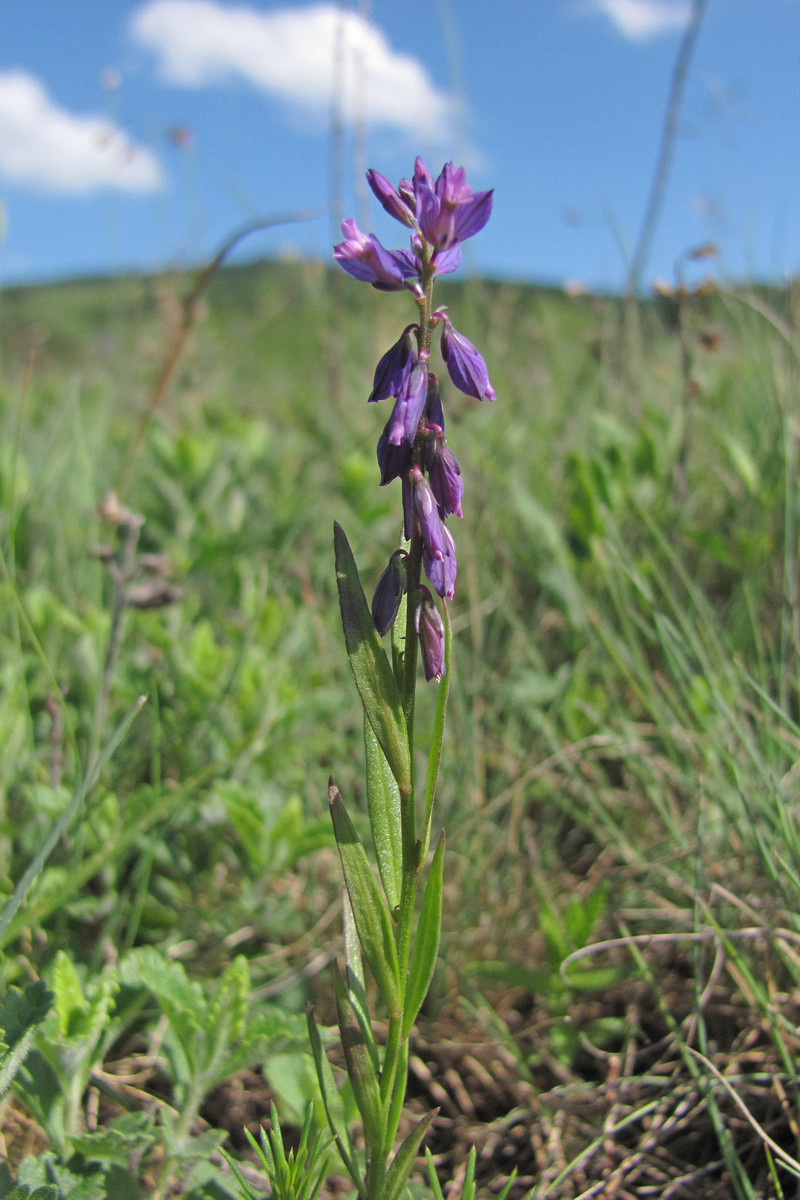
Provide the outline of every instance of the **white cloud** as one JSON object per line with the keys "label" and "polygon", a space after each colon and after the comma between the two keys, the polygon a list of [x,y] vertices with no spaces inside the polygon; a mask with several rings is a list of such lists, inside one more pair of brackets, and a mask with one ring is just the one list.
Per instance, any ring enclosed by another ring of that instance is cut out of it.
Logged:
{"label": "white cloud", "polygon": [[77,116],[55,105],[39,81],[28,73],[17,70],[0,73],[0,177],[6,181],[31,186],[41,191],[80,195],[103,189],[137,192],[155,191],[164,184],[160,168],[153,154],[131,141],[109,121],[99,116]]}
{"label": "white cloud", "polygon": [[280,8],[267,13],[245,6],[232,7],[210,0],[150,0],[133,14],[130,28],[135,41],[157,54],[163,79],[190,88],[240,79],[268,94],[316,114],[328,110],[334,95],[337,54],[341,54],[343,108],[349,118],[362,113],[369,122],[419,134],[446,134],[452,107],[447,95],[437,89],[419,59],[394,51],[383,33],[358,14],[340,10],[335,3],[325,2],[302,8]]}
{"label": "white cloud", "polygon": [[588,0],[583,6],[583,11],[604,14],[614,25],[621,35],[633,41],[646,41],[661,35],[683,30],[689,21],[691,5],[683,0]]}

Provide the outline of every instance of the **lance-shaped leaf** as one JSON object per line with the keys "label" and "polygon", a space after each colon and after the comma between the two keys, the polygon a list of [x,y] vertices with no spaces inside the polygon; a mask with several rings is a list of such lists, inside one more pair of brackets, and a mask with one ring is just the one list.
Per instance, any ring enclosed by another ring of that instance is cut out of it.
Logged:
{"label": "lance-shaped leaf", "polygon": [[349,999],[354,1009],[377,1077],[380,1071],[380,1060],[371,1024],[366,995],[360,945],[348,893],[345,885],[343,889],[343,914],[346,968],[345,979]]}
{"label": "lance-shaped leaf", "polygon": [[385,1200],[399,1200],[407,1181],[421,1143],[439,1109],[433,1110],[423,1117],[406,1137],[397,1151],[387,1174],[382,1194]]}
{"label": "lance-shaped leaf", "polygon": [[341,1097],[336,1087],[332,1071],[323,1047],[319,1030],[312,1007],[308,1005],[306,1009],[309,1037],[322,1099],[329,1127],[341,1157],[350,1176],[357,1189],[360,1200],[365,1197],[366,1191],[355,1153],[348,1134]]}
{"label": "lance-shaped leaf", "polygon": [[392,1019],[399,1020],[401,1012],[399,968],[390,917],[366,854],[346,811],[339,792],[332,780],[329,784],[329,801],[335,836],[358,935],[364,955]]}
{"label": "lance-shaped leaf", "polygon": [[364,731],[366,759],[367,805],[380,875],[390,910],[394,913],[400,904],[402,881],[402,843],[401,802],[399,788],[370,724],[365,718]]}
{"label": "lance-shaped leaf", "polygon": [[404,1038],[408,1036],[425,998],[433,976],[438,952],[441,923],[443,865],[445,837],[442,831],[429,871],[412,950],[409,973],[405,995],[402,1030]]}
{"label": "lance-shaped leaf", "polygon": [[392,670],[381,644],[365,597],[351,549],[341,527],[334,523],[334,539],[337,580],[342,620],[348,657],[365,713],[402,793],[407,794],[411,791],[411,767],[406,725]]}
{"label": "lance-shaped leaf", "polygon": [[382,1110],[380,1091],[374,1065],[347,989],[337,967],[334,973],[334,990],[341,1044],[344,1054],[347,1073],[362,1121],[370,1161],[380,1147],[383,1133]]}

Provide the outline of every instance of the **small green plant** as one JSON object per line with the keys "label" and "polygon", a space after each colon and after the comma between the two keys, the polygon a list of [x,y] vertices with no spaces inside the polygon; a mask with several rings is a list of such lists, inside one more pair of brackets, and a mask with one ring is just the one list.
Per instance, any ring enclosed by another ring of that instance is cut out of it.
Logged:
{"label": "small green plant", "polygon": [[[313,1107],[308,1105],[297,1147],[286,1151],[280,1127],[277,1109],[273,1101],[270,1109],[271,1129],[268,1135],[262,1127],[258,1142],[247,1129],[246,1136],[258,1162],[268,1177],[274,1200],[316,1200],[324,1183],[329,1159],[327,1151],[330,1140],[323,1140],[314,1126]],[[261,1196],[245,1178],[239,1165],[229,1156],[224,1155],[237,1181],[241,1200],[261,1200]]]}
{"label": "small green plant", "polygon": [[626,968],[600,966],[581,969],[564,965],[569,956],[590,944],[600,921],[606,914],[607,887],[601,884],[585,897],[571,896],[563,912],[559,912],[552,898],[540,891],[538,921],[545,951],[541,965],[531,966],[503,961],[476,963],[472,970],[476,977],[522,989],[538,998],[548,1014],[547,1037],[549,1054],[566,1066],[572,1066],[583,1037],[598,1046],[620,1040],[625,1031],[625,1021],[612,1016],[599,1017],[579,1030],[567,1019],[576,993],[600,993],[620,982],[626,975]]}

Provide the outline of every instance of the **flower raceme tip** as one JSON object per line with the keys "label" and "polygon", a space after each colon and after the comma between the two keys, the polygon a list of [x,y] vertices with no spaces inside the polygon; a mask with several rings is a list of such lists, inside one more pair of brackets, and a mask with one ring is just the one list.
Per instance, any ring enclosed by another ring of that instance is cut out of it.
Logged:
{"label": "flower raceme tip", "polygon": [[446,164],[435,182],[422,160],[416,159],[413,180],[402,180],[397,189],[375,169],[367,172],[369,186],[384,209],[395,219],[413,231],[409,249],[385,249],[375,235],[363,233],[352,218],[342,221],[343,241],[334,247],[334,257],[349,275],[382,290],[398,290],[406,286],[419,294],[423,272],[429,270],[436,274],[446,274],[457,270],[461,261],[461,243],[478,233],[488,221],[492,211],[493,190],[475,192],[467,185],[464,168],[455,168],[451,162]]}
{"label": "flower raceme tip", "polygon": [[486,224],[491,214],[493,198],[493,190],[474,193],[467,184],[464,168],[455,168],[451,162],[446,163],[436,182],[419,156],[416,160],[413,180],[403,179],[397,189],[382,175],[374,170],[367,171],[367,180],[373,193],[387,212],[398,221],[410,227],[437,250],[448,250],[479,232]]}

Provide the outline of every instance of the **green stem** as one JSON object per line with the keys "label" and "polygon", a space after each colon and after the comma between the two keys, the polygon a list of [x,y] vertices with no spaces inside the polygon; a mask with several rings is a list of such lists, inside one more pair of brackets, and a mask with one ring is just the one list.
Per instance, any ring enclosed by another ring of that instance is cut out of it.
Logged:
{"label": "green stem", "polygon": [[415,625],[415,614],[422,569],[422,536],[415,522],[409,549],[407,575],[406,627],[403,666],[403,680],[402,693],[408,740],[413,772],[413,743],[417,662],[417,635]]}
{"label": "green stem", "polygon": [[[415,831],[413,793],[402,798],[403,865],[401,899],[397,919],[396,944],[403,1002],[412,941],[418,877],[418,859]],[[381,1098],[384,1105],[385,1119],[384,1159],[390,1155],[405,1094],[406,1080],[400,1070],[407,1061],[406,1046],[408,1039],[403,1037],[402,1031],[404,1003],[401,1003],[401,1013],[399,1019],[390,1018],[381,1081]],[[370,1194],[378,1197],[380,1192],[372,1193],[372,1178],[370,1179]]]}
{"label": "green stem", "polygon": [[[413,937],[418,878],[422,856],[417,842],[415,804],[412,766],[412,787],[401,798],[402,878],[395,937],[401,988],[401,1012],[398,1019],[390,1016],[380,1082],[380,1092],[384,1113],[384,1139],[380,1154],[373,1155],[369,1168],[368,1200],[381,1200],[387,1172],[387,1161],[392,1150],[405,1096],[407,1082],[408,1036],[403,1036],[403,1007]],[[401,694],[405,717],[410,759],[413,765],[414,723],[418,643],[415,621],[422,571],[422,538],[420,529],[415,521],[408,550],[406,624],[402,671]],[[422,274],[422,293],[418,298],[420,317],[419,353],[428,355],[431,347],[434,273],[430,264],[426,246]],[[420,466],[425,436],[417,436],[412,460]],[[426,828],[430,820],[431,782],[429,778],[427,792]]]}
{"label": "green stem", "polygon": [[438,685],[439,690],[428,759],[425,814],[418,864],[420,868],[426,859],[429,847],[433,803],[437,784],[442,751],[446,709],[452,675],[452,628],[447,603],[443,600],[442,605],[445,634],[445,673]]}

